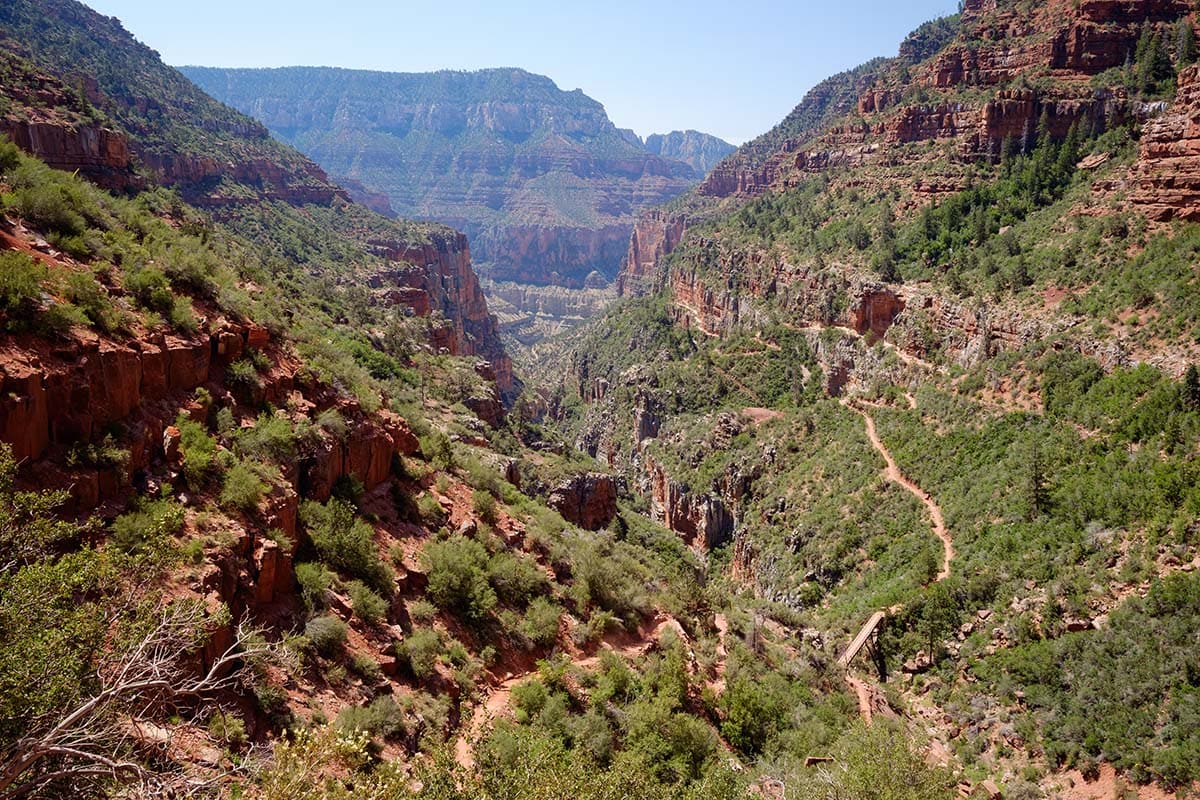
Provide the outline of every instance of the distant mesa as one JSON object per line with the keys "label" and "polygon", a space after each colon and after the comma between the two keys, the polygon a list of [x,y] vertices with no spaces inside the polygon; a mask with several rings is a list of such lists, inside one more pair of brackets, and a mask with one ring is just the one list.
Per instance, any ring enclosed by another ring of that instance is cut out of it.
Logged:
{"label": "distant mesa", "polygon": [[620,129],[620,133],[632,144],[644,149],[651,154],[688,163],[701,176],[705,176],[723,159],[738,149],[733,145],[717,137],[694,130],[676,131],[666,134],[652,134],[644,140],[635,132],[629,129]]}

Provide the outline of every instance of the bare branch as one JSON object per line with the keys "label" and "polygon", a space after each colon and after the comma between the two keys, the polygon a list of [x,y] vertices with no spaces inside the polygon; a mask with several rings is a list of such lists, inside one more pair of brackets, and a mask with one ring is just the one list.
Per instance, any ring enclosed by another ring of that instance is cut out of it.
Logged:
{"label": "bare branch", "polygon": [[167,781],[125,757],[133,748],[139,724],[149,722],[165,703],[187,697],[200,697],[233,688],[244,678],[246,664],[274,652],[259,633],[242,622],[236,627],[231,645],[199,673],[194,668],[194,657],[204,641],[210,617],[198,602],[161,603],[153,612],[153,623],[134,641],[115,650],[97,665],[97,692],[57,719],[35,721],[25,736],[0,757],[0,800],[17,800],[55,782],[83,781],[101,776],[139,780],[148,796],[198,796],[201,784],[178,775]]}

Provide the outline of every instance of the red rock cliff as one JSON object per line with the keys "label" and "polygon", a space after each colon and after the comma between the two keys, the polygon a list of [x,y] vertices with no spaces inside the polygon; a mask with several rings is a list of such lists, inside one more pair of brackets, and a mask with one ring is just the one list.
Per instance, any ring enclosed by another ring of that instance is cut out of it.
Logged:
{"label": "red rock cliff", "polygon": [[686,217],[672,215],[657,209],[644,214],[638,219],[630,238],[628,252],[617,281],[617,291],[620,296],[632,296],[651,290],[651,284],[662,260],[678,246],[687,228]]}
{"label": "red rock cliff", "polygon": [[1142,135],[1140,157],[1132,172],[1133,191],[1130,196],[1131,201],[1153,219],[1159,221],[1173,219],[1200,220],[1200,66],[1192,66],[1180,73],[1176,98],[1167,113],[1147,124]]}
{"label": "red rock cliff", "polygon": [[437,310],[449,324],[448,334],[433,343],[453,355],[476,356],[490,363],[497,387],[504,397],[511,399],[520,388],[513,374],[512,363],[500,339],[496,319],[489,313],[485,297],[471,263],[470,250],[466,235],[454,232],[432,234],[429,243],[411,243],[376,241],[369,243],[376,253],[398,264],[397,268],[378,273],[371,279],[371,286],[382,293],[393,303],[408,306],[416,316],[427,317]]}

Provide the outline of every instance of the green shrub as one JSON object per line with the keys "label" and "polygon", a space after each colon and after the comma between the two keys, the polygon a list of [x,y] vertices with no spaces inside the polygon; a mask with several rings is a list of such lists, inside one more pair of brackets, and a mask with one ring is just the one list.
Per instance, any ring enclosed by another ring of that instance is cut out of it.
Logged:
{"label": "green shrub", "polygon": [[308,530],[309,535],[322,559],[334,568],[361,579],[378,592],[390,595],[392,576],[390,570],[380,557],[376,549],[373,530],[370,525],[356,518],[353,507],[334,498],[324,505],[309,501],[301,506],[300,516]]}
{"label": "green shrub", "polygon": [[475,511],[482,520],[490,525],[495,525],[498,518],[497,500],[490,492],[482,490],[475,490],[473,494],[473,506]]}
{"label": "green shrub", "polygon": [[67,463],[71,466],[86,465],[100,469],[113,470],[124,478],[128,477],[128,470],[131,456],[128,450],[119,446],[113,436],[109,433],[100,442],[79,442],[72,446],[67,455]]}
{"label": "green shrub", "polygon": [[577,750],[582,750],[595,764],[606,765],[611,761],[614,750],[614,739],[612,730],[604,715],[594,710],[590,710],[584,714],[571,718],[568,725],[569,735]]}
{"label": "green shrub", "polygon": [[550,647],[556,643],[562,609],[548,599],[539,597],[532,601],[527,610],[521,625],[521,633],[534,645],[540,647]]}
{"label": "green shrub", "polygon": [[22,155],[20,149],[14,144],[6,139],[0,138],[0,174],[6,174],[12,172],[21,162]]}
{"label": "green shrub", "polygon": [[338,653],[348,637],[348,629],[345,623],[338,618],[331,615],[326,615],[310,619],[305,627],[305,637],[309,640],[316,651],[323,656],[330,657]]}
{"label": "green shrub", "polygon": [[347,424],[344,418],[337,409],[330,409],[324,411],[319,414],[316,420],[316,425],[331,436],[340,441],[345,441],[348,435],[348,429]]}
{"label": "green shrub", "polygon": [[488,553],[479,542],[460,536],[456,536],[448,540],[440,542],[435,541],[427,544],[422,555],[428,571],[428,595],[441,609],[459,612],[474,620],[482,619],[496,606],[497,598],[488,581],[487,572],[489,561]]}
{"label": "green shrub", "polygon": [[335,576],[322,565],[315,563],[302,563],[296,565],[295,572],[300,591],[302,601],[310,613],[325,608],[327,604],[327,594],[331,587]]}
{"label": "green shrub", "polygon": [[387,601],[360,581],[351,581],[347,586],[347,590],[350,597],[354,613],[359,619],[369,624],[375,624],[386,618],[389,607]]}
{"label": "green shrub", "polygon": [[248,399],[261,388],[261,380],[257,370],[250,361],[243,359],[231,363],[226,369],[226,382],[232,391],[244,399]]}
{"label": "green shrub", "polygon": [[157,267],[148,266],[129,270],[125,274],[124,285],[142,307],[163,314],[170,314],[174,306],[175,297],[167,277]]}
{"label": "green shrub", "polygon": [[252,466],[243,461],[238,461],[224,474],[224,484],[220,498],[221,506],[249,512],[256,509],[268,488]]}
{"label": "green shrub", "polygon": [[78,308],[96,328],[106,332],[112,332],[120,328],[123,323],[122,315],[117,309],[108,293],[96,280],[93,275],[80,271],[69,271],[64,282],[64,294],[67,300]]}
{"label": "green shrub", "polygon": [[222,711],[218,711],[209,719],[208,730],[209,734],[216,740],[229,747],[235,749],[242,747],[248,740],[244,722],[239,716]]}
{"label": "green shrub", "polygon": [[6,317],[6,326],[10,331],[28,323],[40,303],[43,291],[42,284],[46,276],[46,270],[42,265],[23,253],[12,251],[0,252],[0,309]]}
{"label": "green shrub", "polygon": [[361,480],[353,475],[343,475],[335,481],[332,491],[333,497],[351,505],[357,505],[365,493],[365,487]]}
{"label": "green shrub", "polygon": [[276,528],[270,528],[266,531],[265,536],[276,543],[281,551],[290,556],[294,550],[295,544],[292,540],[283,530]]}
{"label": "green shrub", "polygon": [[453,468],[455,461],[450,439],[440,431],[435,430],[420,438],[421,450],[427,461],[440,470],[447,471]]}
{"label": "green shrub", "polygon": [[194,565],[198,565],[204,562],[205,555],[204,548],[204,542],[198,539],[193,539],[186,542],[181,549],[181,554],[185,563]]}
{"label": "green shrub", "polygon": [[237,434],[238,430],[237,423],[232,411],[229,407],[222,407],[217,413],[215,422],[217,433],[223,438],[227,440],[232,438]]}
{"label": "green shrub", "polygon": [[397,737],[406,730],[405,713],[391,696],[376,698],[368,707],[348,707],[339,712],[336,725],[339,730],[346,733],[363,732],[376,736],[381,736],[386,739]]}
{"label": "green shrub", "polygon": [[145,502],[136,510],[118,517],[113,523],[110,539],[110,543],[123,552],[133,554],[145,552],[182,530],[185,517],[184,509],[178,504],[170,500]]}
{"label": "green shrub", "polygon": [[440,633],[434,629],[424,628],[414,630],[401,642],[397,643],[396,650],[398,659],[407,665],[414,676],[420,680],[425,680],[434,674],[437,662],[443,648]]}
{"label": "green shrub", "polygon": [[[297,452],[296,434],[290,421],[284,417],[264,413],[258,417],[253,427],[242,430],[237,437],[237,449],[246,456],[262,460],[269,460],[279,464],[289,464],[296,458]],[[234,362],[239,365],[245,362]]]}
{"label": "green shrub", "polygon": [[536,679],[531,679],[515,685],[512,690],[513,702],[518,714],[518,720],[527,721],[541,712],[545,706],[550,694],[545,684]]}
{"label": "green shrub", "polygon": [[183,461],[183,474],[188,486],[194,491],[202,488],[207,484],[215,469],[217,447],[216,442],[201,425],[182,414],[176,419],[176,427],[181,431],[181,444],[180,448]]}
{"label": "green shrub", "polygon": [[422,625],[428,625],[432,623],[436,616],[437,610],[435,606],[427,600],[421,599],[412,602],[408,607],[409,615],[415,623]]}
{"label": "green shrub", "polygon": [[79,308],[68,302],[52,301],[48,307],[34,321],[33,326],[35,331],[46,336],[64,333],[74,326],[87,327],[90,323],[89,319]]}
{"label": "green shrub", "polygon": [[[20,185],[12,192],[10,208],[33,227],[45,233],[76,235],[87,229],[87,222],[76,208],[78,193],[70,191],[67,185],[57,180],[47,180],[42,176],[35,177],[29,175],[28,185]],[[49,170],[44,170],[44,177],[51,174]]]}
{"label": "green shrub", "polygon": [[351,664],[352,670],[364,680],[370,683],[377,683],[385,677],[381,666],[375,659],[367,655],[361,654],[356,654],[353,658]]}
{"label": "green shrub", "polygon": [[500,600],[508,604],[524,606],[534,597],[548,592],[549,579],[537,564],[528,558],[501,551],[492,557],[488,569],[488,577]]}
{"label": "green shrub", "polygon": [[426,492],[417,500],[417,508],[421,519],[429,528],[437,528],[445,523],[447,516],[440,502],[432,493]]}

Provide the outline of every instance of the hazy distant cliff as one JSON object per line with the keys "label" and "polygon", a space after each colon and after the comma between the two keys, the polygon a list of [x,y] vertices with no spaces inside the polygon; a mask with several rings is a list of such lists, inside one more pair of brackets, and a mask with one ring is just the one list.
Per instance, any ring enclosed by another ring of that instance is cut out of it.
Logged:
{"label": "hazy distant cliff", "polygon": [[[238,70],[183,68],[185,73],[210,93],[264,122],[278,137],[304,151],[336,177],[386,196],[397,214],[447,223],[468,232],[475,255],[495,279],[581,287],[593,270],[610,280],[616,273],[637,211],[679,195],[703,175],[681,161],[654,155],[628,141],[610,122],[602,106],[579,91],[564,92],[547,78],[512,69],[422,74],[400,74],[317,68]],[[703,152],[711,143],[698,143],[690,149]]]}

